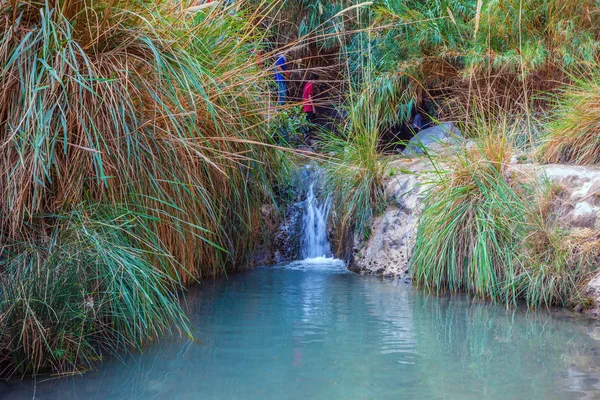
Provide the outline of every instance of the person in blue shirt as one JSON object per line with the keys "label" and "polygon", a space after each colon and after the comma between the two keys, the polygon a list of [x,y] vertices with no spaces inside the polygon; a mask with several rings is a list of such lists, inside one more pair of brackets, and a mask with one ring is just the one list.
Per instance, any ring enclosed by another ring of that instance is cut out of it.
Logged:
{"label": "person in blue shirt", "polygon": [[284,105],[286,100],[287,88],[286,84],[285,75],[287,69],[286,64],[286,59],[283,53],[279,55],[275,65],[276,72],[274,77],[278,87],[278,105]]}

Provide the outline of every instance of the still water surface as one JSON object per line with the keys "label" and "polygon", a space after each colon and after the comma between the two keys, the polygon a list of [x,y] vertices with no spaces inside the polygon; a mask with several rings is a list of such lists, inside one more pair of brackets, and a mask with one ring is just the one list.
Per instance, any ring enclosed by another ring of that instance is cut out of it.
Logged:
{"label": "still water surface", "polygon": [[44,400],[201,399],[569,399],[600,399],[600,330],[595,324],[568,314],[526,313],[470,300],[465,297],[438,297],[425,295],[404,282],[357,276],[346,271],[341,263],[326,258],[293,263],[282,267],[261,268],[215,282],[205,282],[187,295],[187,302],[198,343],[181,340],[166,341],[152,346],[143,354],[106,362],[95,372],[67,379],[40,378],[35,386],[29,380],[5,386],[0,398],[18,400],[35,398]]}

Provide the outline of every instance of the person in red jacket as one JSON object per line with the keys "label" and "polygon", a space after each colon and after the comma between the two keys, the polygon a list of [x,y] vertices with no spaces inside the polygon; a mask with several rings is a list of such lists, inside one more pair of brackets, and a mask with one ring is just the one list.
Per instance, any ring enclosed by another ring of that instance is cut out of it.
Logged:
{"label": "person in red jacket", "polygon": [[316,112],[316,108],[314,100],[314,85],[317,77],[315,73],[311,72],[309,74],[308,80],[305,84],[303,90],[303,94],[302,98],[303,102],[303,110],[307,115],[307,120],[313,123]]}
{"label": "person in red jacket", "polygon": [[305,139],[308,139],[312,130],[312,124],[314,123],[316,114],[316,108],[314,98],[314,85],[317,78],[316,74],[312,72],[309,72],[308,79],[303,88],[302,101],[303,102],[302,111],[306,114],[306,118],[309,123],[305,130]]}

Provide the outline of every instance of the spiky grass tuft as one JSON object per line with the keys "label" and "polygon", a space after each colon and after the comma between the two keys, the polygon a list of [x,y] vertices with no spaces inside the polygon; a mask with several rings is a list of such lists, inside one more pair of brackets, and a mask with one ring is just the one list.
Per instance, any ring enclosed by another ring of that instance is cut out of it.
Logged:
{"label": "spiky grass tuft", "polygon": [[584,75],[587,77],[577,79],[573,84],[564,88],[555,98],[555,107],[551,114],[546,133],[543,137],[539,152],[543,161],[553,163],[572,163],[585,165],[596,164],[600,162],[600,75],[597,71]]}
{"label": "spiky grass tuft", "polygon": [[515,271],[518,261],[515,255],[522,224],[514,223],[524,217],[524,205],[505,177],[506,168],[511,153],[505,130],[506,120],[493,125],[485,125],[490,122],[481,117],[478,128],[486,128],[488,133],[470,126],[476,134],[481,134],[479,143],[474,147],[460,149],[458,154],[442,161],[446,170],[435,174],[425,201],[425,207],[419,223],[412,268],[415,281],[421,286],[431,290],[465,291],[477,295],[489,297],[497,301],[516,298],[515,290],[504,285],[506,275]]}
{"label": "spiky grass tuft", "polygon": [[383,180],[385,169],[385,160],[378,152],[379,131],[378,127],[379,121],[357,105],[361,103],[351,103],[348,117],[345,122],[340,136],[334,133],[322,133],[321,142],[324,151],[332,156],[324,165],[325,172],[324,181],[325,190],[334,198],[334,207],[337,215],[336,224],[342,239],[347,233],[354,232],[365,237],[369,234],[371,219],[383,210],[385,203],[383,187]]}

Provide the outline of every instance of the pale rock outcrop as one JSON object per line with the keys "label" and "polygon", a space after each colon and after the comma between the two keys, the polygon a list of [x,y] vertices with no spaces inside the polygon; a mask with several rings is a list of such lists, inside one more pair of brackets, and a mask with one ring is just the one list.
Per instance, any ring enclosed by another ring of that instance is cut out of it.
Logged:
{"label": "pale rock outcrop", "polygon": [[385,182],[385,193],[388,204],[386,211],[374,219],[369,239],[355,237],[352,255],[349,264],[349,270],[363,274],[410,279],[410,264],[416,239],[417,223],[421,213],[426,185],[423,184],[429,171],[434,168],[427,157],[421,157],[425,149],[431,154],[440,154],[451,151],[456,151],[456,146],[470,145],[453,123],[445,123],[421,131],[411,139],[402,153],[402,157],[390,163],[388,168],[392,175]]}
{"label": "pale rock outcrop", "polygon": [[559,185],[561,189],[559,196],[559,201],[556,206],[556,212],[562,223],[566,226],[577,228],[589,228],[600,230],[600,218],[597,217],[600,210],[600,168],[596,167],[573,166],[569,165],[545,165],[539,167],[542,172],[550,181]]}
{"label": "pale rock outcrop", "polygon": [[514,164],[509,167],[508,174],[520,181],[527,181],[532,179],[545,180],[559,188],[558,197],[554,200],[553,211],[561,225],[567,228],[588,228],[600,230],[600,219],[597,215],[600,211],[600,168],[595,167],[555,164],[542,165],[530,164]]}
{"label": "pale rock outcrop", "polygon": [[[600,167],[560,165],[546,165],[540,167],[549,180],[559,184],[562,189],[555,207],[557,215],[563,225],[574,228],[589,228],[600,231]],[[592,300],[592,308],[587,312],[596,317],[600,317],[600,271],[592,277],[585,287],[584,294]]]}
{"label": "pale rock outcrop", "polygon": [[428,164],[420,160],[400,159],[391,163],[390,168],[394,175],[385,182],[385,193],[388,200],[388,206],[385,212],[374,220],[370,237],[366,240],[356,237],[353,253],[349,267],[353,271],[364,274],[406,278],[410,278],[409,267],[415,242],[417,223],[421,210],[425,186],[421,184],[422,176],[428,170]]}
{"label": "pale rock outcrop", "polygon": [[[389,169],[397,171],[384,183],[388,202],[386,212],[374,220],[372,232],[368,240],[355,239],[353,256],[350,265],[350,269],[359,273],[392,277],[410,278],[410,264],[415,242],[418,221],[423,205],[426,176],[432,168],[426,161],[403,158],[392,162]],[[553,211],[561,225],[567,228],[588,228],[600,231],[600,168],[568,165],[550,165],[516,164],[510,166],[509,174],[520,175],[519,179],[530,177],[545,179],[559,187],[558,193],[553,205]],[[590,313],[600,317],[600,272],[591,278],[585,289],[586,294],[597,304]]]}

